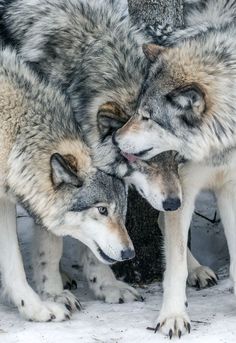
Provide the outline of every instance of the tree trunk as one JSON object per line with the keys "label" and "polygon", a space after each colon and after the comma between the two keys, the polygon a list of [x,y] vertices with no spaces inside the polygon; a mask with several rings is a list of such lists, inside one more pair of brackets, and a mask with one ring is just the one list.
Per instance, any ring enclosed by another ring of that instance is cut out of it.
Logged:
{"label": "tree trunk", "polygon": [[[136,257],[132,261],[119,264],[114,267],[116,274],[124,277],[126,281],[130,282],[145,283],[150,282],[154,280],[161,279],[163,270],[162,265],[162,251],[161,247],[162,237],[157,223],[158,215],[158,211],[154,210],[145,200],[143,200],[135,190],[130,190],[128,201],[127,226],[130,236],[134,244],[136,252]],[[155,27],[159,25],[169,25],[173,28],[183,26],[183,0],[128,0],[130,14],[134,23],[140,25],[144,24],[151,25]]]}

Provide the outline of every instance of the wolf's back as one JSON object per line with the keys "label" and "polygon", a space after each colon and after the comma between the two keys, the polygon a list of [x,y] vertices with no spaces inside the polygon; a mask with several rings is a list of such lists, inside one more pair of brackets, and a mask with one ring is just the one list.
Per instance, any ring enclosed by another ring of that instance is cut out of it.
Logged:
{"label": "wolf's back", "polygon": [[206,23],[209,25],[218,26],[225,25],[228,23],[232,23],[236,18],[236,0],[185,0],[185,20],[187,26],[200,25]]}
{"label": "wolf's back", "polygon": [[60,28],[62,30],[66,28],[76,26],[83,27],[84,31],[88,30],[91,32],[104,30],[104,28],[112,29],[114,27],[119,26],[120,21],[127,17],[128,13],[127,8],[127,4],[125,0],[66,0],[68,1],[60,0],[55,1],[53,0],[0,0],[0,35],[5,39],[6,43],[14,43],[21,44],[21,39],[28,40],[31,36],[31,28],[34,36],[38,34],[38,43],[41,44],[40,36],[42,40],[43,33],[50,35],[55,34],[55,30]]}

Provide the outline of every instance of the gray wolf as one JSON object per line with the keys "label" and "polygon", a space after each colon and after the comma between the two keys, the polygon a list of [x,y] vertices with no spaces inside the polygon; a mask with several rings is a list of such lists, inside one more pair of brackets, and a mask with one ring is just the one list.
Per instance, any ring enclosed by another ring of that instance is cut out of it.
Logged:
{"label": "gray wolf", "polygon": [[[112,133],[121,126],[135,113],[143,81],[150,64],[142,52],[142,44],[153,41],[140,29],[131,25],[127,12],[127,1],[97,0],[88,1],[66,0],[53,1],[47,0],[21,1],[17,0],[6,1],[0,0],[0,32],[5,43],[13,45],[21,56],[41,75],[45,76],[68,93],[77,119],[81,126],[84,137],[94,153],[94,158],[99,167],[110,173],[118,175],[130,184],[134,184],[140,194],[148,200],[152,206],[160,210],[178,209],[182,197],[175,154],[164,153],[162,157],[154,158],[147,163],[143,161],[135,159],[128,155],[122,156],[119,150],[111,142]],[[126,284],[118,282],[109,267],[101,264],[91,252],[83,248],[83,254],[81,259],[86,277],[90,286],[99,298],[103,298],[108,302],[128,301],[137,299],[137,294],[130,290]],[[212,276],[205,267],[201,267],[189,252],[190,259],[189,266],[189,273],[191,284],[195,284],[199,278],[202,285],[206,285]],[[52,251],[58,251],[61,247],[56,248],[56,238],[49,237],[55,249],[48,250],[45,242],[44,250],[48,268],[52,257]],[[41,278],[37,278],[36,284],[46,292],[47,282],[42,285]],[[36,267],[42,269],[38,263],[40,257],[36,254]],[[53,273],[49,272],[48,279],[49,284]],[[56,273],[54,279],[57,280],[61,277]],[[34,274],[41,275],[45,269]],[[45,233],[41,241],[46,242]],[[55,252],[55,260],[59,256]],[[54,261],[54,265],[59,264]]]}
{"label": "gray wolf", "polygon": [[[69,235],[86,244],[100,261],[109,264],[134,257],[134,249],[125,227],[127,188],[122,180],[106,174],[95,167],[90,150],[81,139],[81,133],[66,96],[53,86],[39,79],[37,75],[12,51],[7,49],[0,52],[0,77],[1,81],[0,100],[0,116],[1,120],[0,137],[0,163],[1,167],[0,180],[0,220],[1,224],[0,237],[0,263],[3,287],[22,315],[28,319],[38,321],[46,321],[51,320],[58,321],[70,318],[71,311],[79,307],[79,303],[71,293],[55,294],[56,290],[52,289],[48,296],[54,296],[56,302],[48,301],[43,302],[28,284],[26,279],[17,241],[15,204],[18,200],[33,216],[37,224],[44,228],[44,232],[54,236],[64,236]],[[45,252],[39,249],[41,267],[46,267],[44,258]],[[42,274],[42,283],[46,283],[47,275]],[[14,274],[14,282],[11,281]]]}
{"label": "gray wolf", "polygon": [[236,164],[235,155],[235,102],[236,76],[235,71],[236,61],[235,28],[236,1],[214,0],[188,2],[186,23],[191,26],[186,28],[187,36],[184,35],[185,30],[178,31],[168,38],[170,47],[160,47],[153,45],[144,46],[145,53],[152,62],[150,72],[136,116],[116,133],[115,141],[126,153],[139,154],[145,149],[143,159],[162,151],[174,148],[189,161],[179,167],[180,177],[184,196],[181,208],[174,213],[168,213],[164,214],[165,238],[166,270],[164,280],[164,298],[162,308],[156,323],[156,330],[160,330],[171,337],[175,335],[181,336],[185,332],[190,330],[190,323],[186,308],[185,284],[187,276],[187,235],[193,212],[195,198],[201,189],[214,189],[217,198],[219,210],[224,227],[230,254],[230,275],[233,281],[235,293],[236,279],[236,266],[235,201],[235,168]]}
{"label": "gray wolf", "polygon": [[[144,52],[152,63],[147,81],[143,85],[143,90],[136,116],[133,116],[127,124],[117,131],[115,139],[118,145],[124,152],[141,156],[146,159],[167,150],[176,150],[187,159],[198,161],[221,152],[235,145],[235,120],[234,116],[235,106],[235,66],[236,46],[234,37],[236,30],[234,18],[236,12],[234,1],[209,1],[198,2],[203,6],[196,6],[196,2],[186,21],[196,26],[191,30],[192,36],[185,37],[182,29],[182,40],[179,33],[173,34],[171,46],[165,47],[154,45],[144,45]],[[201,8],[203,8],[204,14],[201,18]],[[201,31],[204,26],[205,32]]]}

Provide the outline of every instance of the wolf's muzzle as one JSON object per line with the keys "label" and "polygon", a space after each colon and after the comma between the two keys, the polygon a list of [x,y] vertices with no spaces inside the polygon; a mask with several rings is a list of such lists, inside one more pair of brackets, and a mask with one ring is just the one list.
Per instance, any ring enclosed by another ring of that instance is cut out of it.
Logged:
{"label": "wolf's muzzle", "polygon": [[181,205],[181,200],[177,197],[175,198],[169,198],[163,202],[163,209],[166,211],[174,211],[178,209]]}

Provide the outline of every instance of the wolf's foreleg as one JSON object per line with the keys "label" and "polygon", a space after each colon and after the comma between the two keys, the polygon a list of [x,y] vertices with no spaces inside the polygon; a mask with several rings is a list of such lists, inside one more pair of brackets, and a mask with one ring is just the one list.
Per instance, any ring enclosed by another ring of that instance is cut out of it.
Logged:
{"label": "wolf's foreleg", "polygon": [[62,256],[63,244],[63,237],[58,237],[37,225],[34,232],[33,249],[32,258],[33,256],[33,272],[35,285],[38,292],[43,299],[48,300],[55,301],[55,302],[64,304],[70,312],[77,310],[75,309],[80,309],[80,303],[73,294],[69,291],[63,289],[63,284],[61,274],[59,268],[60,260]]}
{"label": "wolf's foreleg", "polygon": [[[215,273],[210,268],[206,266],[202,266],[194,257],[189,249],[187,249],[187,261],[188,273],[188,277],[187,281],[189,286],[196,287],[199,289],[212,286],[213,285],[217,283],[217,277]],[[159,214],[158,223],[163,235],[165,235],[164,222],[164,212],[163,212]]]}
{"label": "wolf's foreleg", "polygon": [[217,200],[221,218],[224,229],[229,251],[230,257],[230,276],[233,282],[234,289],[234,293],[236,296],[236,197],[235,180],[234,183],[230,183],[221,188],[216,194],[217,196]]}
{"label": "wolf's foreleg", "polygon": [[166,268],[163,284],[164,293],[161,311],[156,323],[156,330],[160,330],[165,334],[170,336],[175,335],[180,336],[187,331],[190,331],[190,323],[188,315],[186,311],[186,282],[188,273],[187,270],[187,246],[188,232],[194,208],[195,196],[199,193],[197,189],[193,190],[192,187],[187,187],[183,190],[184,200],[181,209],[175,212],[165,213],[165,246]]}
{"label": "wolf's foreleg", "polygon": [[142,298],[137,291],[137,290],[127,284],[127,283],[117,280],[110,266],[104,264],[100,262],[90,250],[90,249],[85,246],[81,244],[80,255],[81,256],[80,263],[83,268],[83,272],[88,282],[90,288],[93,292],[96,297],[103,300],[107,303],[118,303],[131,302],[137,300],[142,300]]}
{"label": "wolf's foreleg", "polygon": [[17,307],[22,315],[27,319],[35,321],[52,321],[50,320],[59,321],[64,320],[68,317],[69,319],[69,312],[64,305],[52,303],[53,302],[43,302],[28,284],[25,273],[19,248],[16,230],[16,212],[15,205],[6,198],[0,198],[0,265],[2,273],[2,282],[5,293],[6,293]]}

